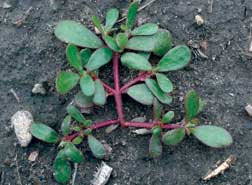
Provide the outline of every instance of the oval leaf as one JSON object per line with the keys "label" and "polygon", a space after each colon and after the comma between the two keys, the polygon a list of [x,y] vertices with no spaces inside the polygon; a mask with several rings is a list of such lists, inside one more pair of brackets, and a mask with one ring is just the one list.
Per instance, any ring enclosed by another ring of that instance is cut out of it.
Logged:
{"label": "oval leaf", "polygon": [[106,101],[106,93],[102,83],[98,78],[96,81],[95,79],[95,91],[93,99],[93,102],[97,105],[101,105],[99,106],[105,105]]}
{"label": "oval leaf", "polygon": [[166,104],[170,104],[172,101],[172,97],[163,92],[160,88],[158,84],[155,80],[151,79],[146,79],[145,82],[147,86],[154,95],[161,103]]}
{"label": "oval leaf", "polygon": [[112,50],[111,50],[108,48],[101,48],[97,50],[91,55],[91,56],[89,60],[87,65],[87,69],[91,71],[95,70],[108,63],[109,63],[112,58],[113,54]]}
{"label": "oval leaf", "polygon": [[92,102],[93,97],[91,96],[86,96],[81,92],[83,91],[79,91],[74,97],[74,101],[77,106],[81,108],[89,108],[93,106],[93,100]]}
{"label": "oval leaf", "polygon": [[71,44],[69,44],[66,49],[66,55],[69,62],[71,66],[80,71],[82,70],[82,64],[80,55],[78,49],[75,45]]}
{"label": "oval leaf", "polygon": [[126,66],[131,69],[134,69],[144,71],[148,71],[152,69],[152,67],[150,63],[143,57],[142,56],[135,53],[128,52],[126,53],[121,56],[121,60],[122,64]]}
{"label": "oval leaf", "polygon": [[149,153],[150,157],[155,158],[159,157],[160,155],[161,157],[162,151],[162,145],[160,140],[160,136],[152,135],[151,140],[150,138],[149,149]]}
{"label": "oval leaf", "polygon": [[169,49],[171,49],[172,45],[172,38],[171,34],[168,30],[164,30],[162,29],[158,31],[154,36],[154,41],[155,45],[154,46],[153,53],[158,56],[162,56],[166,54]]}
{"label": "oval leaf", "polygon": [[88,75],[85,75],[81,77],[80,82],[81,91],[82,91],[84,95],[88,96],[92,96],[94,94],[95,88],[94,82],[92,78]]}
{"label": "oval leaf", "polygon": [[192,129],[190,129],[193,135],[200,141],[208,146],[216,148],[220,148],[223,147],[228,146],[233,143],[232,142],[233,140],[231,135],[223,128],[215,126],[207,125],[203,125],[205,126],[199,126]]}
{"label": "oval leaf", "polygon": [[72,72],[68,72],[62,71],[58,73],[56,80],[56,87],[57,91],[61,94],[65,94],[75,87],[77,84],[80,78],[81,77],[77,74]]}
{"label": "oval leaf", "polygon": [[80,24],[74,21],[67,20],[63,20],[65,21],[62,21],[57,25],[54,33],[57,38],[62,41],[67,43],[71,43],[78,46],[90,48],[97,48],[101,47],[103,43],[102,42],[98,37],[83,25]]}
{"label": "oval leaf", "polygon": [[110,48],[114,51],[119,52],[123,51],[121,50],[123,49],[119,48],[114,38],[108,35],[106,35],[105,34],[104,39],[106,43],[109,47]]}
{"label": "oval leaf", "polygon": [[64,135],[68,135],[70,132],[71,118],[71,116],[69,115],[65,117],[61,125],[61,130],[63,134]]}
{"label": "oval leaf", "polygon": [[189,121],[192,119],[198,114],[200,106],[199,98],[196,92],[197,91],[192,90],[188,92],[185,98],[185,108],[186,116],[186,120]]}
{"label": "oval leaf", "polygon": [[126,25],[126,29],[130,30],[134,25],[135,23],[137,13],[138,7],[138,1],[135,1],[131,3],[129,7],[127,16]]}
{"label": "oval leaf", "polygon": [[45,142],[50,143],[57,143],[59,140],[60,139],[58,133],[51,128],[44,124],[40,123],[33,123],[31,127],[31,134],[35,137]]}
{"label": "oval leaf", "polygon": [[66,154],[67,159],[76,163],[79,163],[83,161],[84,159],[83,155],[81,151],[77,149],[73,143],[67,143],[64,148],[65,156]]}
{"label": "oval leaf", "polygon": [[185,129],[183,128],[180,128],[176,129],[168,131],[163,135],[162,140],[165,145],[175,145],[179,143],[184,139],[185,133]]}
{"label": "oval leaf", "polygon": [[162,58],[157,66],[157,70],[161,72],[164,72],[177,70],[182,68],[186,66],[189,62],[191,58],[191,53],[190,49],[187,46],[183,45],[179,45],[181,46],[177,46],[169,51],[166,55]]}
{"label": "oval leaf", "polygon": [[163,117],[162,120],[163,123],[170,123],[174,117],[174,112],[172,111],[167,112]]}
{"label": "oval leaf", "polygon": [[133,36],[142,35],[151,35],[155,34],[158,30],[158,26],[156,24],[150,23],[146,23],[148,24],[145,24],[141,26],[134,29],[131,33]]}
{"label": "oval leaf", "polygon": [[102,33],[104,32],[103,29],[103,27],[100,20],[97,16],[92,16],[92,21],[95,27]]}
{"label": "oval leaf", "polygon": [[81,123],[84,123],[85,119],[83,115],[81,113],[75,106],[71,105],[69,105],[68,107],[67,105],[67,110],[68,114],[72,117],[77,121]]}
{"label": "oval leaf", "polygon": [[80,55],[83,67],[84,66],[88,63],[88,61],[92,54],[91,50],[88,48],[84,48],[86,49],[82,49],[80,52]]}
{"label": "oval leaf", "polygon": [[105,157],[106,153],[106,151],[104,147],[94,136],[90,135],[88,135],[88,141],[89,147],[91,150],[94,156],[99,159],[103,159]]}
{"label": "oval leaf", "polygon": [[160,120],[162,113],[163,106],[162,105],[157,99],[158,98],[154,98],[153,103],[153,112],[154,116],[153,114],[154,119],[159,120]]}
{"label": "oval leaf", "polygon": [[172,92],[173,88],[173,85],[171,81],[164,75],[159,73],[156,73],[156,76],[158,84],[162,91],[166,92],[167,93]]}
{"label": "oval leaf", "polygon": [[153,103],[153,98],[154,98],[152,94],[145,84],[137,84],[139,85],[135,85],[131,87],[127,90],[127,94],[132,98],[142,104],[147,105],[152,105]]}
{"label": "oval leaf", "polygon": [[128,36],[124,33],[120,33],[118,34],[117,34],[116,38],[116,42],[119,47],[121,48],[125,48],[127,44],[128,40]]}
{"label": "oval leaf", "polygon": [[117,20],[119,16],[119,12],[118,9],[114,8],[113,8],[109,10],[108,11],[106,15],[106,21],[105,26],[106,32],[110,31],[113,27]]}

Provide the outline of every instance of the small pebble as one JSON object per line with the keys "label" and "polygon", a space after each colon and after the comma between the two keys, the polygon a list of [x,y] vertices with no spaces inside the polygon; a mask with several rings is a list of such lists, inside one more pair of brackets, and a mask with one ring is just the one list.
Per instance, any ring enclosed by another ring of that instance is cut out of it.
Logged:
{"label": "small pebble", "polygon": [[12,7],[10,3],[9,5],[7,2],[5,2],[2,4],[2,8],[7,9],[11,8]]}
{"label": "small pebble", "polygon": [[28,160],[32,162],[36,161],[37,157],[38,157],[39,153],[38,151],[35,151],[31,152],[28,158]]}
{"label": "small pebble", "polygon": [[252,117],[252,107],[249,103],[245,108],[245,109],[250,117],[251,115]]}
{"label": "small pebble", "polygon": [[149,129],[141,128],[143,129],[139,129],[131,131],[133,133],[139,135],[146,135],[151,134],[151,130]]}
{"label": "small pebble", "polygon": [[203,16],[197,15],[195,16],[195,20],[198,26],[199,25],[200,26],[204,24],[204,19],[201,17]]}
{"label": "small pebble", "polygon": [[38,83],[36,84],[35,84],[32,90],[32,93],[35,94],[40,94],[45,95],[46,94],[46,90],[43,85],[44,84]]}

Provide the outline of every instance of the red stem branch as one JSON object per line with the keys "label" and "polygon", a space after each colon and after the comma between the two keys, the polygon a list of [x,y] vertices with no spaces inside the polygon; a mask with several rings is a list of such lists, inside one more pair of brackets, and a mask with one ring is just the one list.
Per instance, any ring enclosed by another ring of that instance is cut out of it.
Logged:
{"label": "red stem branch", "polygon": [[[149,129],[153,128],[156,124],[153,122],[148,123],[142,122],[125,122],[125,126],[128,127],[132,127],[145,128]],[[166,125],[162,125],[161,127],[165,129],[174,129],[184,127],[180,124],[168,124]]]}

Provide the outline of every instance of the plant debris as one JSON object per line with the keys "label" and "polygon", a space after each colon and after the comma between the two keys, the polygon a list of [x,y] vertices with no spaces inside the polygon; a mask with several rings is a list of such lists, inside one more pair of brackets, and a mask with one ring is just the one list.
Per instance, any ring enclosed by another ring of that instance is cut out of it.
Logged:
{"label": "plant debris", "polygon": [[46,90],[43,85],[42,83],[38,83],[36,84],[35,84],[32,90],[32,93],[35,94],[40,94],[45,95],[46,94]]}
{"label": "plant debris", "polygon": [[252,107],[249,103],[245,108],[245,109],[250,117],[251,115],[252,117]]}
{"label": "plant debris", "polygon": [[94,178],[91,183],[93,185],[105,185],[108,181],[112,172],[113,168],[109,166],[104,162],[103,161],[100,167],[96,173],[94,174]]}
{"label": "plant debris", "polygon": [[33,9],[33,7],[29,7],[22,17],[13,23],[15,25],[19,27],[25,22],[27,18],[30,14],[32,9]]}
{"label": "plant debris", "polygon": [[204,20],[201,15],[196,15],[195,18],[195,20],[198,26],[200,26],[204,24]]}
{"label": "plant debris", "polygon": [[38,151],[35,151],[31,152],[28,158],[28,160],[32,162],[36,161],[37,157],[38,157],[39,153]]}

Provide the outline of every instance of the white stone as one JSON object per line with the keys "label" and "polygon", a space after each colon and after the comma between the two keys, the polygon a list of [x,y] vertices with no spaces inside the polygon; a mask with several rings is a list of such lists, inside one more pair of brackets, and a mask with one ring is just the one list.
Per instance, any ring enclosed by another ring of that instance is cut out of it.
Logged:
{"label": "white stone", "polygon": [[38,84],[35,84],[32,90],[32,93],[36,94],[40,94],[45,95],[46,94],[46,90],[45,89],[43,86],[44,85],[40,83],[36,83]]}

